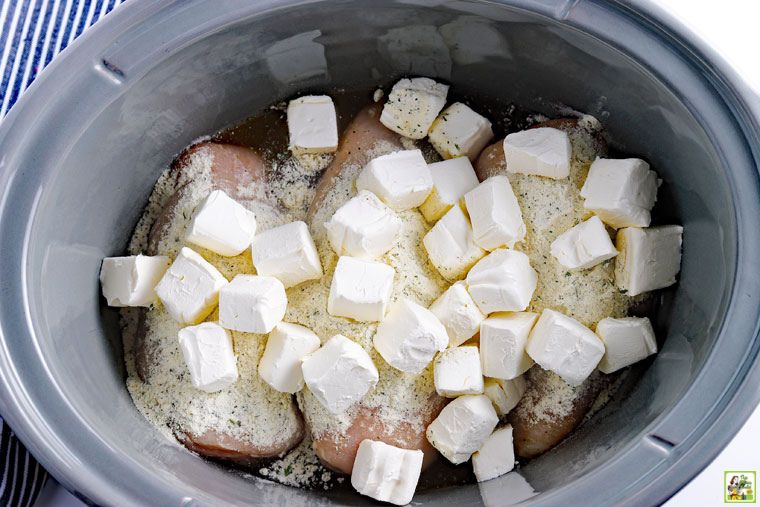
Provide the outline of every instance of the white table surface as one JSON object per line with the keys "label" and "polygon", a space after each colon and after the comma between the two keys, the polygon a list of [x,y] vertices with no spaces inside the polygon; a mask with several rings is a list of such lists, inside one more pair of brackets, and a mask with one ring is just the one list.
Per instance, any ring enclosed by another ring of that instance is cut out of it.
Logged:
{"label": "white table surface", "polygon": [[[740,72],[759,94],[760,92],[760,25],[760,0],[722,0],[718,2],[703,0],[658,0],[662,5],[722,53],[727,60]],[[666,503],[665,507],[686,507],[723,505],[723,470],[760,470],[760,407],[758,407],[746,424],[721,454],[684,488]],[[84,507],[83,503],[71,495],[53,481],[49,481],[37,503],[37,507]]]}

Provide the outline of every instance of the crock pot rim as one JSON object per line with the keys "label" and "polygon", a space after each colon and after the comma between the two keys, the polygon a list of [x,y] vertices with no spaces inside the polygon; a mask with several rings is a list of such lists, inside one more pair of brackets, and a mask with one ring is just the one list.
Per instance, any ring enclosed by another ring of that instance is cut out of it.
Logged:
{"label": "crock pot rim", "polygon": [[[752,153],[757,169],[759,138],[758,121],[760,110],[757,98],[731,67],[714,51],[661,8],[648,1],[635,0],[627,3],[617,2],[613,5],[620,12],[646,23],[660,37],[679,47],[686,58],[709,70],[715,81],[711,83],[722,96],[725,103],[731,109]],[[708,427],[723,426],[723,437],[707,439],[707,431],[683,454],[674,453],[669,464],[672,468],[678,461],[677,480],[670,476],[667,484],[655,479],[633,497],[626,499],[631,503],[651,503],[656,499],[663,501],[686,483],[708,459],[713,458],[727,442],[734,430],[740,427],[760,398],[760,370],[757,366],[759,345],[757,321],[753,324],[754,341],[746,360],[726,390],[735,392],[721,406],[733,405],[731,413],[715,414]],[[0,409],[19,436],[47,468],[69,488],[81,491],[86,496],[99,503],[120,503],[130,497],[102,494],[110,488],[107,478],[101,476],[99,481],[83,484],[77,481],[77,467],[84,465],[64,448],[54,448],[60,443],[30,403],[22,385],[15,383],[7,367],[0,370]],[[91,65],[99,39],[111,40],[110,34],[129,29],[147,17],[172,6],[167,3],[134,0],[121,6],[116,15],[109,15],[76,41],[38,77],[0,126],[0,147],[7,141],[12,124],[33,121],[35,97],[39,89],[76,68]],[[593,2],[566,2],[567,10],[520,0],[500,2],[556,20],[559,14],[573,27],[572,20],[567,16],[572,10]],[[0,366],[8,366],[8,352],[4,337],[0,342]],[[738,283],[746,284],[745,280],[734,282],[734,292],[729,306],[733,304]],[[748,372],[739,385],[735,385],[742,370]],[[742,404],[732,403],[740,397],[751,402]],[[6,182],[7,174],[0,174],[0,182]],[[561,489],[545,499],[561,494]],[[0,209],[6,196],[2,195]]]}

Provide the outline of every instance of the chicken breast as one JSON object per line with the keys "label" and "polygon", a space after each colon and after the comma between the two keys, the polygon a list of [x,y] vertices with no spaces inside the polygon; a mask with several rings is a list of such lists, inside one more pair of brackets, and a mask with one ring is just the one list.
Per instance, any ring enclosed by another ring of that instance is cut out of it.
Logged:
{"label": "chicken breast", "polygon": [[579,387],[571,387],[555,374],[534,366],[526,375],[526,392],[518,405],[507,416],[508,423],[512,424],[515,452],[517,456],[527,459],[539,456],[560,443],[581,424],[602,389],[609,384],[608,376],[596,371]]}
{"label": "chicken breast", "polygon": [[[304,422],[293,396],[275,391],[259,378],[257,367],[266,342],[266,336],[232,332],[240,377],[236,383],[217,393],[208,394],[193,388],[178,345],[177,334],[180,328],[160,306],[152,309],[143,309],[139,316],[134,343],[134,360],[136,372],[144,385],[131,384],[133,389],[143,389],[143,395],[133,397],[140,400],[154,399],[154,406],[144,408],[171,428],[177,438],[190,449],[204,456],[249,464],[258,460],[282,455],[297,445],[304,437]],[[163,198],[163,205],[153,220],[145,241],[145,251],[151,255],[167,255],[173,258],[184,243],[185,230],[195,207],[213,190],[221,189],[256,213],[259,231],[289,221],[289,217],[268,200],[265,193],[256,190],[265,183],[266,167],[262,158],[250,149],[224,144],[207,142],[192,146],[180,155],[157,187],[163,195],[151,199]],[[239,272],[253,272],[249,253],[229,258],[192,246],[229,279]],[[217,318],[215,312],[209,320]]]}
{"label": "chicken breast", "polygon": [[[476,172],[480,180],[499,174],[505,174],[509,179],[521,208],[528,232],[525,242],[515,247],[527,253],[539,276],[539,282],[529,310],[539,312],[546,308],[564,312],[590,327],[606,316],[624,317],[634,301],[621,293],[614,287],[613,262],[602,263],[589,270],[570,271],[557,263],[550,253],[551,242],[560,234],[591,215],[584,210],[580,191],[591,163],[595,158],[606,154],[606,146],[598,122],[588,117],[581,120],[574,118],[555,119],[536,124],[532,128],[551,127],[568,132],[573,150],[570,177],[559,180],[507,172],[502,140],[487,147],[481,154],[476,163]],[[608,384],[607,376],[595,371],[581,386],[571,387],[555,374],[535,365],[526,375],[527,389],[524,397],[507,418],[514,427],[515,454],[523,458],[532,458],[541,455],[562,441],[582,422],[602,388]]]}
{"label": "chicken breast", "polygon": [[[330,414],[306,388],[299,394],[298,399],[314,441],[314,448],[321,461],[332,470],[350,474],[358,447],[363,439],[373,439],[404,448],[422,450],[425,454],[425,467],[438,455],[425,439],[425,429],[447,402],[436,394],[433,383],[432,364],[419,375],[405,374],[389,366],[372,347],[372,340],[377,324],[356,322],[327,314],[326,310],[330,284],[337,257],[331,249],[323,224],[331,217],[334,211],[356,193],[354,181],[359,171],[371,158],[403,148],[399,136],[384,127],[379,121],[381,105],[372,105],[359,113],[343,133],[335,158],[319,182],[314,200],[308,212],[309,224],[325,270],[324,278],[301,286],[298,291],[289,292],[290,303],[286,319],[305,325],[313,330],[324,340],[340,332],[365,347],[379,371],[380,381],[360,402],[346,413],[338,415]],[[393,299],[407,297],[427,307],[448,286],[429,263],[421,241],[429,227],[417,209],[398,213],[403,222],[403,232],[394,247],[380,259],[395,268]]]}
{"label": "chicken breast", "polygon": [[[258,200],[253,207],[258,208],[265,204],[267,208],[275,209],[274,205],[266,198],[263,187],[266,183],[266,164],[262,157],[252,150],[244,147],[212,142],[204,142],[191,146],[180,154],[172,164],[166,178],[163,193],[167,195],[159,213],[152,224],[147,242],[147,255],[157,255],[159,250],[159,242],[174,239],[182,240],[184,236],[171,228],[184,227],[186,220],[179,220],[177,215],[183,211],[179,207],[180,203],[192,198],[191,194],[201,188],[212,190],[223,190],[234,199],[244,201]],[[209,181],[198,181],[199,176]],[[255,190],[262,186],[261,193]]]}

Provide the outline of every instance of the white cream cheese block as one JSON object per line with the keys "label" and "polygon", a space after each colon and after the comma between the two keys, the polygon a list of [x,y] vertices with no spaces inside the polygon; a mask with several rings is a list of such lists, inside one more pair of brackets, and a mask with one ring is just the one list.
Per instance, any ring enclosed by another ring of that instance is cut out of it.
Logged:
{"label": "white cream cheese block", "polygon": [[482,248],[489,251],[506,246],[510,248],[525,238],[526,228],[516,197],[506,176],[498,175],[487,179],[464,195],[467,210],[473,230],[474,241]]}
{"label": "white cream cheese block", "polygon": [[680,270],[682,237],[683,227],[675,225],[668,225],[643,229],[637,228],[625,228],[618,231],[616,239],[616,246],[620,253],[615,261],[615,281],[618,288],[631,296],[673,285]]}
{"label": "white cream cheese block", "polygon": [[452,104],[440,113],[430,128],[428,138],[430,142],[436,150],[444,159],[448,159],[466,155],[470,160],[474,160],[493,137],[491,122],[486,118],[479,114],[463,103],[457,102]]}
{"label": "white cream cheese block", "polygon": [[186,327],[180,330],[178,334],[180,348],[185,362],[190,373],[192,383],[198,389],[210,393],[221,391],[238,380],[238,369],[230,335],[227,331],[216,323],[205,322],[198,325]]}
{"label": "white cream cheese block", "polygon": [[466,288],[465,283],[460,281],[450,286],[428,309],[439,319],[446,329],[449,339],[449,347],[455,347],[460,345],[471,338],[479,331],[481,323],[485,317],[473,300]]}
{"label": "white cream cheese block", "polygon": [[467,394],[482,394],[484,387],[483,376],[480,365],[480,358],[477,346],[463,346],[445,349],[436,357],[434,365],[434,383],[437,393],[441,396],[451,398]]}
{"label": "white cream cheese block", "polygon": [[558,236],[552,243],[550,248],[552,254],[560,264],[569,269],[588,269],[618,255],[617,251],[610,238],[604,225],[597,215],[575,226]]}
{"label": "white cream cheese block", "polygon": [[251,245],[256,232],[257,225],[255,214],[230,197],[223,190],[213,190],[195,212],[192,220],[188,227],[186,241],[224,256],[238,256]]}
{"label": "white cream cheese block", "polygon": [[404,449],[389,445],[383,442],[366,439],[360,443],[356,456],[351,475],[351,484],[359,493],[377,500],[397,505],[405,505],[411,502],[420,476],[424,454],[421,450],[414,450]]}
{"label": "white cream cheese block", "polygon": [[428,130],[439,113],[445,105],[449,86],[424,77],[408,79],[402,79],[395,83],[382,110],[380,121],[387,128],[403,136],[413,139],[421,139],[427,136]]}
{"label": "white cream cheese block", "polygon": [[503,249],[496,249],[474,265],[466,277],[466,281],[469,293],[482,312],[487,315],[491,313],[503,311],[524,311],[530,303],[537,284],[537,272],[531,267],[528,256],[519,251]]}
{"label": "white cream cheese block", "polygon": [[543,368],[552,371],[561,377],[570,385],[575,386],[580,385],[594,370],[605,352],[604,344],[595,333],[576,320],[557,311],[546,309],[542,313],[538,321],[531,332],[526,350],[533,360]]}
{"label": "white cream cheese block", "polygon": [[459,203],[461,198],[468,192],[478,186],[479,182],[471,162],[468,157],[462,156],[429,164],[429,167],[433,181],[433,190],[420,207],[420,211],[428,222],[434,222],[441,218],[448,210]]}
{"label": "white cream cheese block", "polygon": [[648,163],[638,158],[622,159],[609,159],[597,158],[592,164],[585,182],[581,190],[581,196],[585,199],[584,207],[598,215],[602,221],[614,228],[629,227],[648,227],[651,220],[650,212],[656,201],[658,187],[660,183],[655,172],[651,170]]}
{"label": "white cream cheese block", "polygon": [[332,99],[328,96],[305,96],[290,101],[287,110],[287,119],[290,143],[289,148],[295,153],[318,153],[333,152],[337,150],[338,140],[337,120],[335,108]]}
{"label": "white cream cheese block", "polygon": [[219,296],[219,324],[224,328],[242,332],[256,333],[260,334],[269,333],[284,317],[287,306],[287,298],[284,286],[278,279],[270,276],[246,275],[236,275],[232,281],[221,289]]}
{"label": "white cream cheese block", "polygon": [[427,309],[408,299],[403,299],[393,304],[384,320],[379,325],[373,339],[374,347],[388,364],[399,370],[409,373],[418,374],[430,363],[437,352],[445,349],[448,344],[448,336],[444,327],[435,315]]}
{"label": "white cream cheese block", "polygon": [[281,322],[269,334],[264,352],[259,362],[258,373],[264,381],[277,391],[294,394],[304,387],[304,382],[301,364],[304,357],[318,349],[321,344],[319,337],[309,329],[303,326],[296,324]]}
{"label": "white cream cheese block", "polygon": [[430,171],[420,149],[393,152],[374,158],[363,168],[356,180],[356,186],[358,190],[367,190],[374,193],[387,205],[395,211],[402,211],[418,207],[426,200],[433,187],[433,181]]}
{"label": "white cream cheese block", "polygon": [[472,227],[462,209],[458,206],[454,206],[433,226],[423,238],[423,244],[428,254],[430,261],[442,276],[449,281],[455,281],[461,279],[474,264],[487,253],[474,242]]}
{"label": "white cream cheese block", "polygon": [[181,324],[197,324],[204,320],[215,308],[218,303],[220,289],[229,283],[219,271],[196,252],[187,247],[183,247],[175,260],[161,279],[155,290],[157,295],[170,315]]}
{"label": "white cream cheese block", "polygon": [[648,318],[626,317],[628,318],[607,318],[600,320],[596,327],[596,333],[605,345],[605,353],[597,367],[601,372],[609,374],[637,362],[657,352],[657,345],[653,328]]}
{"label": "white cream cheese block", "polygon": [[296,221],[266,230],[255,236],[251,250],[253,263],[258,275],[272,276],[280,280],[287,289],[305,281],[320,278],[323,273],[321,263],[313,240],[305,221]]}
{"label": "white cream cheese block", "polygon": [[366,393],[376,385],[379,377],[378,371],[367,352],[358,344],[343,335],[336,335],[331,338],[319,349],[304,357],[302,364],[302,370],[305,384],[318,401],[330,412],[334,414],[340,414],[362,399]]}
{"label": "white cream cheese block", "polygon": [[484,382],[484,394],[489,397],[499,417],[504,417],[516,406],[522,398],[526,390],[526,384],[524,378],[521,376],[510,380],[490,378],[486,378]]}
{"label": "white cream cheese block", "polygon": [[395,212],[387,206],[372,192],[361,190],[357,195],[348,201],[336,211],[329,221],[324,224],[331,245],[337,256],[346,255],[362,259],[373,259],[379,257],[393,247],[402,228],[402,221]]}
{"label": "white cream cheese block", "polygon": [[334,316],[345,317],[364,322],[379,321],[383,319],[390,300],[393,286],[394,269],[383,263],[352,258],[345,256],[339,258],[332,279],[328,301],[328,313]]}
{"label": "white cream cheese block", "polygon": [[558,129],[547,127],[529,129],[507,135],[503,144],[507,172],[541,176],[554,179],[568,178],[569,174],[572,152],[571,144],[567,133]]}
{"label": "white cream cheese block", "polygon": [[504,313],[499,312],[491,315],[481,323],[480,338],[480,357],[484,376],[505,379],[512,379],[520,376],[535,363],[525,351],[529,335],[538,317],[536,313],[526,312]]}
{"label": "white cream cheese block", "polygon": [[473,471],[478,482],[481,482],[496,478],[509,472],[514,468],[515,462],[515,458],[513,440],[513,427],[508,424],[497,429],[488,437],[481,448],[473,454],[472,459]]}
{"label": "white cream cheese block", "polygon": [[465,395],[456,398],[445,407],[438,416],[428,427],[426,431],[427,440],[445,457],[454,464],[460,464],[469,460],[472,454],[481,448],[485,441],[497,425],[499,420],[490,400],[486,395]]}

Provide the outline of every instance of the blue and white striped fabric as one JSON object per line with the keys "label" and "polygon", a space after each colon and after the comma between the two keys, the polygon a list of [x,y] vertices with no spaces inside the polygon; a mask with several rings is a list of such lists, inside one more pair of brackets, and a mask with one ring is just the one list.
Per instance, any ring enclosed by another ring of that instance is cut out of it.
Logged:
{"label": "blue and white striped fabric", "polygon": [[26,450],[16,438],[10,429],[0,417],[0,506],[27,507],[33,505],[46,481],[47,473]]}
{"label": "blue and white striped fabric", "polygon": [[87,28],[120,4],[124,0],[0,0],[0,47],[2,51],[0,58],[0,118],[4,117],[12,106],[41,70],[60,52]]}
{"label": "blue and white striped fabric", "polygon": [[[23,92],[47,64],[89,27],[120,4],[124,0],[0,0],[0,96],[0,120],[4,117]],[[46,481],[47,474],[23,447],[0,417],[0,506],[25,507],[33,505]]]}

